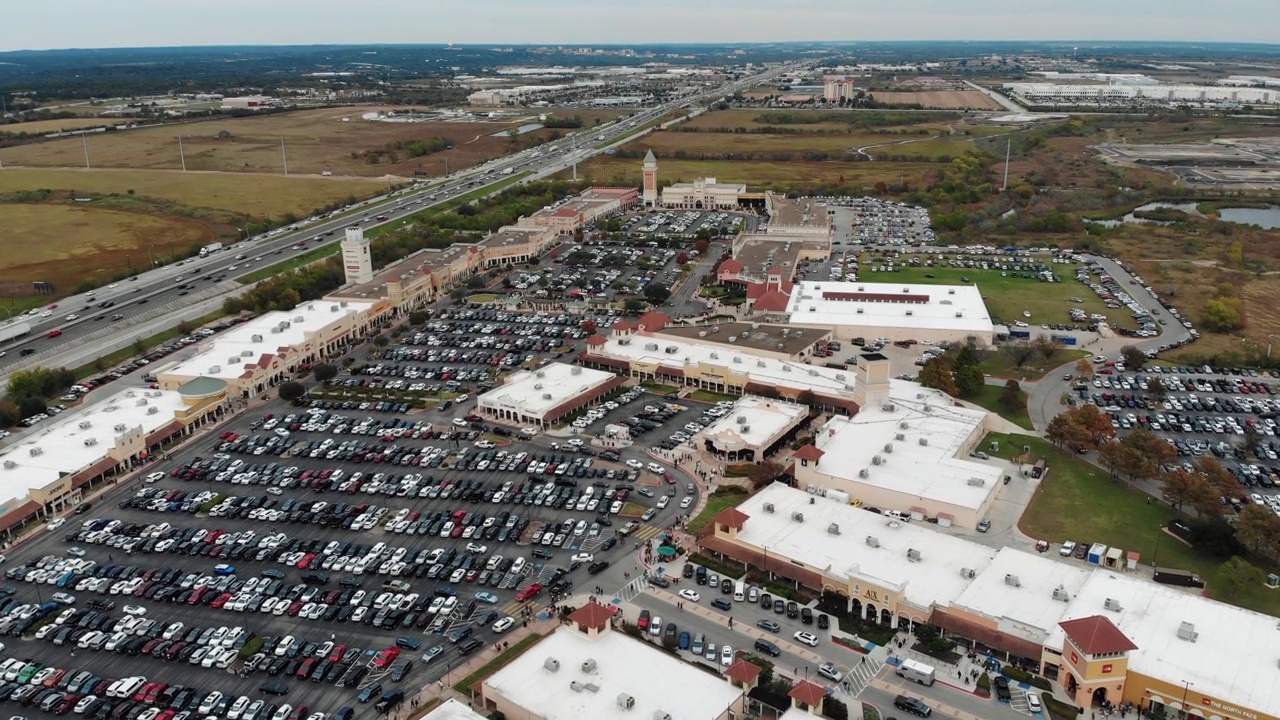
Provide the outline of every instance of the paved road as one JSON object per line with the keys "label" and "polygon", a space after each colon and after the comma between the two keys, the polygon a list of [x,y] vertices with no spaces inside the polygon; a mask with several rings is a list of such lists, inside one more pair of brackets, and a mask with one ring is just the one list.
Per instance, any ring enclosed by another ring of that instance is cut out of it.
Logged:
{"label": "paved road", "polygon": [[932,717],[959,720],[1025,720],[1031,715],[1016,710],[1009,705],[998,703],[993,699],[982,698],[940,683],[927,687],[908,682],[893,674],[890,666],[886,666],[859,696],[861,702],[875,706],[881,711],[881,717],[903,717],[909,715],[894,707],[894,699],[900,692],[921,699],[933,709]]}
{"label": "paved road", "polygon": [[[229,280],[340,240],[343,229],[355,223],[367,228],[405,222],[406,217],[462,193],[494,186],[515,174],[528,171],[536,178],[547,177],[608,148],[595,149],[601,135],[607,140],[618,139],[666,112],[701,99],[718,97],[762,82],[790,68],[782,67],[674,100],[591,130],[588,140],[566,138],[452,174],[434,182],[416,184],[410,189],[364,201],[339,219],[312,218],[299,222],[299,230],[267,239],[250,239],[205,259],[193,259],[157,268],[98,291],[90,304],[87,293],[58,300],[49,317],[25,316],[33,328],[28,336],[7,346],[4,358],[0,360],[0,384],[10,372],[39,363],[45,365],[63,365],[61,354],[73,349],[107,352],[93,345],[91,336],[104,327],[125,330],[145,316],[150,321],[155,307],[175,303],[174,315],[168,315],[171,325],[180,321],[176,315],[188,294],[206,290],[212,283],[201,278],[223,274]],[[96,303],[114,301],[115,306],[101,310]],[[195,282],[195,288],[186,292],[176,286]],[[37,351],[24,357],[17,351],[28,347]],[[57,338],[46,337],[53,329],[62,331]],[[81,316],[74,320],[65,319],[71,312]],[[109,319],[116,314],[124,316],[117,322]],[[305,247],[294,249],[300,241],[307,241]]]}
{"label": "paved road", "polygon": [[701,286],[701,280],[715,265],[724,249],[717,246],[712,246],[707,254],[695,266],[666,304],[674,316],[679,317],[697,315],[707,307],[704,303],[694,298]]}

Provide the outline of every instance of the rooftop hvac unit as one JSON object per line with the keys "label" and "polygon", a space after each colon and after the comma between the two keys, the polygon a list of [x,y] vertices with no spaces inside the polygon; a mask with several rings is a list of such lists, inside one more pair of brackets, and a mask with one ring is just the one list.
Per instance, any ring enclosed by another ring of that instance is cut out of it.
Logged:
{"label": "rooftop hvac unit", "polygon": [[348,301],[343,300],[345,301],[340,301],[340,306],[344,308],[348,307],[349,304]]}
{"label": "rooftop hvac unit", "polygon": [[963,316],[963,312],[959,311],[958,310],[955,314],[956,319],[957,318],[962,318]]}
{"label": "rooftop hvac unit", "polygon": [[772,503],[765,503],[763,506],[764,512],[771,514],[775,512],[775,505]]}
{"label": "rooftop hvac unit", "polygon": [[881,410],[887,412],[894,412],[896,409],[896,405],[890,402],[882,403]]}
{"label": "rooftop hvac unit", "polygon": [[738,356],[734,356],[731,361],[736,364],[740,364],[742,362],[742,358]]}
{"label": "rooftop hvac unit", "polygon": [[124,432],[126,429],[126,425],[122,423],[117,423],[113,428],[115,432]]}
{"label": "rooftop hvac unit", "polygon": [[952,301],[945,299],[944,299],[940,301],[941,306],[942,305],[951,305]]}
{"label": "rooftop hvac unit", "polygon": [[960,574],[962,578],[970,579],[974,579],[976,576],[976,570],[969,568],[960,568]]}
{"label": "rooftop hvac unit", "polygon": [[577,692],[581,692],[586,689],[586,685],[575,680],[576,681],[571,681],[570,686],[573,691]]}
{"label": "rooftop hvac unit", "polygon": [[221,373],[221,367],[217,365],[209,367],[208,374],[211,375],[216,375]]}
{"label": "rooftop hvac unit", "polygon": [[708,335],[706,331],[700,331],[699,330],[698,337],[703,338],[704,338]]}
{"label": "rooftop hvac unit", "polygon": [[581,662],[581,670],[583,673],[590,674],[595,672],[598,666],[595,660],[590,658]]}
{"label": "rooftop hvac unit", "polygon": [[229,357],[227,361],[229,365],[234,365],[241,361],[239,355],[234,355]]}
{"label": "rooftop hvac unit", "polygon": [[1194,643],[1198,638],[1198,634],[1195,630],[1195,625],[1190,622],[1185,621],[1181,622],[1177,631],[1177,638]]}
{"label": "rooftop hvac unit", "polygon": [[159,408],[154,406],[150,406],[152,407],[148,407],[147,412],[148,415],[152,414],[156,414],[159,412]]}
{"label": "rooftop hvac unit", "polygon": [[909,428],[909,423],[905,420],[899,422],[899,428],[904,430]]}
{"label": "rooftop hvac unit", "polygon": [[292,320],[295,322],[300,323],[304,322],[304,317],[301,315],[297,316],[294,316],[296,317]]}
{"label": "rooftop hvac unit", "polygon": [[83,442],[84,445],[89,447],[93,446],[97,444],[97,438],[86,438]]}
{"label": "rooftop hvac unit", "polygon": [[857,290],[860,292],[865,291],[865,286],[858,285]]}
{"label": "rooftop hvac unit", "polygon": [[798,522],[803,522],[804,518],[803,513],[799,512],[793,512],[791,516],[791,520]]}
{"label": "rooftop hvac unit", "polygon": [[901,291],[905,294],[910,292],[910,288],[908,287],[904,287]]}
{"label": "rooftop hvac unit", "polygon": [[711,352],[713,353],[710,353],[710,358],[713,359],[719,359],[719,354],[715,352]]}
{"label": "rooftop hvac unit", "polygon": [[818,376],[819,374],[818,370],[816,369],[810,369],[808,372],[810,376]]}
{"label": "rooftop hvac unit", "polygon": [[148,400],[145,398],[138,398],[135,402],[135,406],[144,406],[148,405]]}
{"label": "rooftop hvac unit", "polygon": [[953,295],[955,294],[955,290],[953,289],[949,289],[948,292],[949,295]]}
{"label": "rooftop hvac unit", "polygon": [[905,311],[905,315],[907,316],[911,316],[913,315],[913,311],[909,309]]}
{"label": "rooftop hvac unit", "polygon": [[873,548],[880,548],[880,542],[877,537],[868,535],[865,539],[866,545]]}
{"label": "rooftop hvac unit", "polygon": [[679,349],[679,347],[674,345],[670,345],[665,347],[664,352],[667,354],[672,354],[676,353]]}
{"label": "rooftop hvac unit", "polygon": [[735,419],[736,423],[740,425],[744,425],[748,422],[746,416],[739,415]]}
{"label": "rooftop hvac unit", "polygon": [[646,343],[645,350],[654,351],[658,350],[658,345],[655,343]]}
{"label": "rooftop hvac unit", "polygon": [[544,661],[543,668],[551,672],[558,672],[561,663],[554,657],[547,657]]}
{"label": "rooftop hvac unit", "polygon": [[855,312],[857,313],[855,314],[864,314],[864,309],[862,308],[857,308]]}
{"label": "rooftop hvac unit", "polygon": [[882,464],[883,460],[880,455],[875,455],[872,459],[872,465],[878,466]]}
{"label": "rooftop hvac unit", "polygon": [[817,311],[816,306],[809,306],[809,311],[811,312],[815,312]]}
{"label": "rooftop hvac unit", "polygon": [[973,487],[981,487],[985,486],[985,480],[981,478],[972,477],[967,480],[967,485]]}
{"label": "rooftop hvac unit", "polygon": [[748,433],[751,431],[751,427],[748,425],[743,425],[741,429],[742,434],[743,433]]}
{"label": "rooftop hvac unit", "polygon": [[781,369],[785,372],[790,372],[792,368],[788,365],[783,365]]}
{"label": "rooftop hvac unit", "polygon": [[630,345],[631,343],[631,339],[629,338],[621,338],[617,341],[619,345]]}
{"label": "rooftop hvac unit", "polygon": [[927,446],[928,444],[928,438],[926,437],[920,437],[918,440],[919,445],[923,446]]}
{"label": "rooftop hvac unit", "polygon": [[29,449],[29,455],[33,457],[43,454],[43,449],[37,446]]}
{"label": "rooftop hvac unit", "polygon": [[840,529],[838,523],[832,523],[827,527],[827,532],[832,535],[840,535]]}
{"label": "rooftop hvac unit", "polygon": [[737,342],[737,336],[729,336],[727,340],[728,340],[728,342],[732,344]]}
{"label": "rooftop hvac unit", "polygon": [[570,371],[571,375],[580,375],[582,371],[582,367],[573,366]]}
{"label": "rooftop hvac unit", "polygon": [[5,460],[2,466],[6,469],[13,469],[17,467],[17,463],[11,460]]}
{"label": "rooftop hvac unit", "polygon": [[331,305],[330,310],[332,312],[339,312],[340,309],[338,305]]}
{"label": "rooftop hvac unit", "polygon": [[884,445],[883,452],[892,454],[893,450],[893,446],[892,443],[887,443]]}
{"label": "rooftop hvac unit", "polygon": [[909,561],[914,562],[920,562],[922,559],[922,555],[920,551],[912,548],[907,550],[907,557]]}
{"label": "rooftop hvac unit", "polygon": [[926,394],[924,392],[920,392],[915,395],[917,400],[923,400],[926,398]]}
{"label": "rooftop hvac unit", "polygon": [[278,326],[281,330],[287,329],[291,327],[291,322],[287,320],[280,322]]}
{"label": "rooftop hvac unit", "polygon": [[551,400],[553,396],[549,393],[545,393],[541,396],[543,400]]}
{"label": "rooftop hvac unit", "polygon": [[896,433],[895,436],[895,440],[898,441],[904,441],[906,436],[902,433]]}
{"label": "rooftop hvac unit", "polygon": [[240,355],[242,357],[250,357],[253,355],[253,351],[245,349],[247,350],[241,350]]}
{"label": "rooftop hvac unit", "polygon": [[270,328],[269,332],[273,334],[278,334],[282,331],[280,327],[276,326],[272,326],[274,327]]}
{"label": "rooftop hvac unit", "polygon": [[1104,609],[1115,612],[1120,612],[1122,609],[1121,605],[1118,599],[1112,598],[1106,598],[1104,602]]}
{"label": "rooftop hvac unit", "polygon": [[757,366],[760,367],[766,367],[766,362],[762,359],[758,360],[757,361]]}
{"label": "rooftop hvac unit", "polygon": [[866,467],[859,470],[859,475],[860,479],[869,479],[869,471]]}
{"label": "rooftop hvac unit", "polygon": [[717,333],[720,329],[719,325],[715,325],[711,326],[710,331],[712,334]]}
{"label": "rooftop hvac unit", "polygon": [[1011,574],[1006,574],[1004,580],[1005,584],[1011,587],[1020,587],[1021,583],[1019,577],[1015,575]]}
{"label": "rooftop hvac unit", "polygon": [[535,390],[539,390],[543,389],[543,384],[539,383],[535,383],[534,388]]}
{"label": "rooftop hvac unit", "polygon": [[627,693],[620,693],[617,697],[617,705],[621,708],[627,710],[633,709],[635,705],[635,698]]}
{"label": "rooftop hvac unit", "polygon": [[752,323],[751,325],[751,329],[754,330],[758,330],[759,328],[759,324],[757,323]]}
{"label": "rooftop hvac unit", "polygon": [[544,378],[545,376],[545,371],[539,370],[534,375],[538,378]]}
{"label": "rooftop hvac unit", "polygon": [[1063,602],[1068,602],[1072,599],[1070,593],[1063,586],[1059,586],[1053,590],[1053,599]]}
{"label": "rooftop hvac unit", "polygon": [[87,420],[78,422],[78,427],[81,429],[87,429],[91,426],[91,422]]}
{"label": "rooftop hvac unit", "polygon": [[841,373],[837,373],[834,378],[839,382],[841,382],[845,381],[846,377],[845,375]]}
{"label": "rooftop hvac unit", "polygon": [[921,407],[922,412],[923,412],[927,414],[931,414],[933,409],[932,406],[926,404]]}

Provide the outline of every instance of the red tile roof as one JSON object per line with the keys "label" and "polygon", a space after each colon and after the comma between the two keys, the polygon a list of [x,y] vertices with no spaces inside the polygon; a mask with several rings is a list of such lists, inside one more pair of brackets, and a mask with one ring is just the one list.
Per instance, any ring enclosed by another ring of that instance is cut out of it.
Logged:
{"label": "red tile roof", "polygon": [[1109,619],[1100,615],[1065,621],[1060,624],[1067,636],[1084,652],[1090,655],[1117,654],[1137,649],[1136,645]]}
{"label": "red tile roof", "polygon": [[595,602],[588,602],[569,616],[569,620],[575,624],[587,628],[602,629],[608,625],[614,611]]}
{"label": "red tile roof", "polygon": [[637,321],[636,324],[640,329],[651,332],[655,332],[672,323],[673,321],[671,317],[663,313],[656,311],[650,311],[641,316]]}
{"label": "red tile roof", "polygon": [[721,263],[717,271],[718,275],[730,275],[740,273],[744,266],[741,263],[731,258]]}
{"label": "red tile roof", "polygon": [[760,296],[752,305],[752,310],[760,312],[782,312],[786,310],[790,301],[790,295],[776,290],[772,290]]}
{"label": "red tile roof", "polygon": [[589,346],[601,346],[607,343],[607,338],[600,335],[591,335],[586,340],[586,344]]}
{"label": "red tile roof", "polygon": [[625,320],[619,320],[610,326],[612,330],[632,330],[633,326]]}
{"label": "red tile roof", "polygon": [[789,697],[799,701],[811,707],[815,707],[819,706],[827,694],[827,688],[807,680],[802,680],[789,692]]}
{"label": "red tile roof", "polygon": [[821,459],[825,452],[811,444],[807,444],[794,453],[794,458],[798,460],[805,460],[816,463]]}
{"label": "red tile roof", "polygon": [[716,525],[725,525],[736,529],[740,529],[750,517],[736,508],[727,508],[719,513],[712,519],[712,523]]}
{"label": "red tile roof", "polygon": [[743,659],[739,659],[725,671],[726,676],[743,684],[749,684],[754,682],[762,672],[762,668]]}

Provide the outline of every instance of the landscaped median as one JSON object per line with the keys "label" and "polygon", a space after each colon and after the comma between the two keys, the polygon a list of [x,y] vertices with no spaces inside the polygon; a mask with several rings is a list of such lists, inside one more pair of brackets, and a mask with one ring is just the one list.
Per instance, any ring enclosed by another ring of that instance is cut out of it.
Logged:
{"label": "landscaped median", "polygon": [[736,506],[741,503],[747,498],[748,494],[745,488],[734,486],[722,486],[711,493],[707,498],[706,503],[700,512],[686,524],[686,530],[690,533],[696,535],[710,523],[711,519],[724,510]]}

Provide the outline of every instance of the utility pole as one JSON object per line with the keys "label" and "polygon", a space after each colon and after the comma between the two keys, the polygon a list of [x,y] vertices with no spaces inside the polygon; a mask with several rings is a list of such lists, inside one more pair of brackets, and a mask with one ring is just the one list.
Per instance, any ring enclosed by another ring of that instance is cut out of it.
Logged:
{"label": "utility pole", "polygon": [[1003,192],[1007,190],[1008,175],[1011,150],[1011,139],[1007,140],[1006,157],[1004,168],[1004,174],[1001,192]]}
{"label": "utility pole", "polygon": [[288,173],[287,152],[286,150],[285,141],[283,136],[281,136],[281,145],[284,173],[287,177]]}
{"label": "utility pole", "polygon": [[82,143],[84,151],[85,161],[85,165],[86,169],[91,169],[90,163],[89,152],[87,144],[87,134],[82,130]]}
{"label": "utility pole", "polygon": [[183,145],[181,135],[177,137],[179,147],[182,170],[185,172],[187,169],[185,162],[185,157]]}

